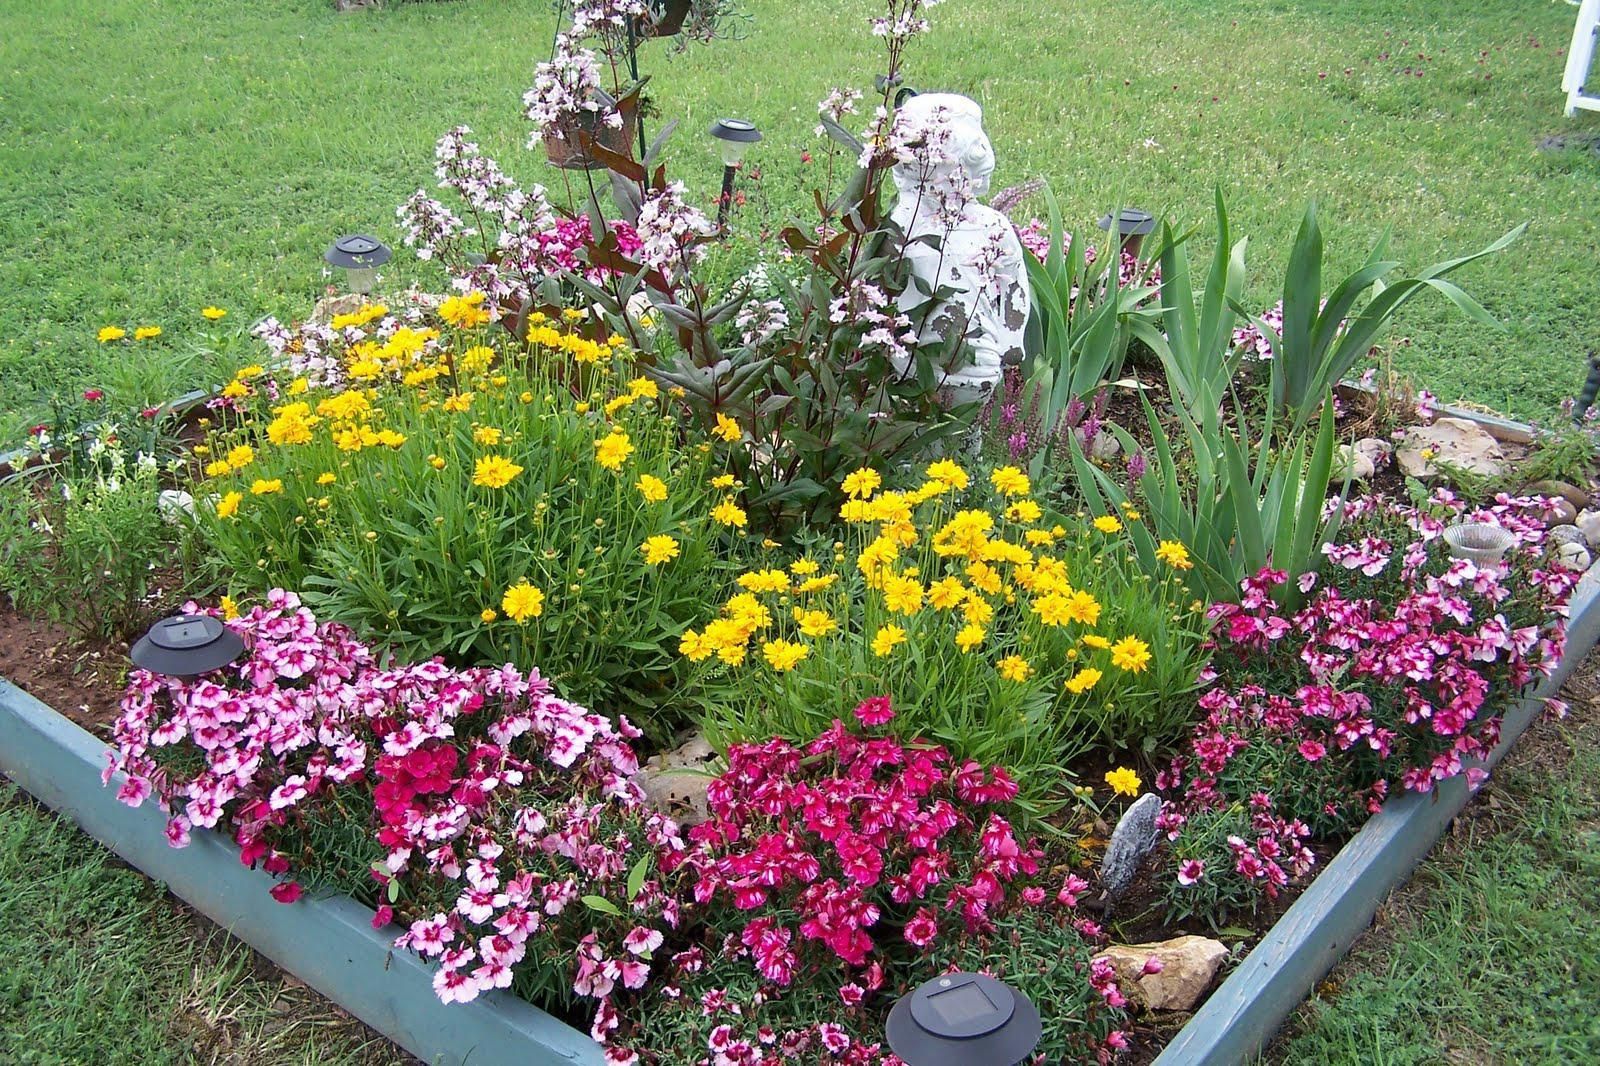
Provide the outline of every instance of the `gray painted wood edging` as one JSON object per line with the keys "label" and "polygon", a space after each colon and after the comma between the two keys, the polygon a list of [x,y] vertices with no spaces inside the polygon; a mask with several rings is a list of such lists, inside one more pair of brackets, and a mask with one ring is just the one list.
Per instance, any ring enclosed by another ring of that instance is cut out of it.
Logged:
{"label": "gray painted wood edging", "polygon": [[[1405,793],[1390,799],[1334,857],[1154,1061],[1154,1066],[1235,1066],[1250,1060],[1366,930],[1383,900],[1409,877],[1471,797],[1462,777],[1441,783],[1431,794]],[[1505,713],[1501,741],[1485,762],[1490,768],[1499,761],[1543,708],[1543,698],[1554,695],[1600,637],[1600,566],[1587,572],[1570,602],[1567,650],[1557,669]]]}
{"label": "gray painted wood edging", "polygon": [[445,1005],[433,993],[430,968],[409,952],[392,948],[393,927],[383,933],[370,927],[374,912],[345,897],[304,898],[291,905],[278,904],[267,893],[275,879],[240,864],[238,850],[220,834],[196,831],[188,848],[171,849],[164,835],[165,817],[150,803],[135,810],[116,800],[116,788],[101,787],[100,777],[110,751],[103,742],[0,677],[0,772],[216,923],[420,1059],[442,1066],[604,1066],[600,1048],[587,1036],[511,994],[498,990],[467,1004]]}

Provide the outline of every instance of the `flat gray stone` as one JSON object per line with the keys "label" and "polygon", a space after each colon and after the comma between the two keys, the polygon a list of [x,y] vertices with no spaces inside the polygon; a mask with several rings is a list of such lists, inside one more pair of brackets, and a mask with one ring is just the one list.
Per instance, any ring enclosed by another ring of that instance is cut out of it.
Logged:
{"label": "flat gray stone", "polygon": [[1479,424],[1464,418],[1444,417],[1429,425],[1408,427],[1404,440],[1394,453],[1401,472],[1407,477],[1430,478],[1438,473],[1437,460],[1474,474],[1490,477],[1503,476],[1506,471],[1505,458],[1498,440]]}

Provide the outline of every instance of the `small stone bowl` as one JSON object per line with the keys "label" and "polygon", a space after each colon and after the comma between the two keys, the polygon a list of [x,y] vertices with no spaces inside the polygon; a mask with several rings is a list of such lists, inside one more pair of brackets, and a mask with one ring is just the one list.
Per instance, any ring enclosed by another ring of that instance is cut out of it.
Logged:
{"label": "small stone bowl", "polygon": [[1469,560],[1480,566],[1495,565],[1502,562],[1506,554],[1516,542],[1515,534],[1493,523],[1474,522],[1457,524],[1446,528],[1443,535],[1453,557]]}

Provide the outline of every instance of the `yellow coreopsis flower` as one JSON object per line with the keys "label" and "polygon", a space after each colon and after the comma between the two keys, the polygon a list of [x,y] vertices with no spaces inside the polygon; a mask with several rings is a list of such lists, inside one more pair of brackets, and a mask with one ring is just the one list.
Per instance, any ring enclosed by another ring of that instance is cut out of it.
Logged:
{"label": "yellow coreopsis flower", "polygon": [[453,394],[444,400],[442,406],[445,411],[452,413],[463,413],[469,410],[473,401],[474,393],[468,392]]}
{"label": "yellow coreopsis flower", "polygon": [[331,472],[324,472],[319,475],[316,480],[316,485],[323,486],[334,484],[337,480],[336,475]]}
{"label": "yellow coreopsis flower", "polygon": [[983,626],[969,622],[956,635],[956,643],[962,652],[969,652],[983,642],[987,634]]}
{"label": "yellow coreopsis flower", "polygon": [[820,568],[816,561],[806,558],[802,558],[792,563],[789,568],[794,575],[802,577],[808,577],[817,573]]}
{"label": "yellow coreopsis flower", "polygon": [[1064,687],[1074,694],[1082,694],[1095,686],[1103,676],[1100,670],[1091,667],[1080,670],[1071,678],[1064,683]]}
{"label": "yellow coreopsis flower", "polygon": [[948,576],[928,586],[928,600],[931,606],[940,610],[952,609],[961,604],[968,592],[958,577]]}
{"label": "yellow coreopsis flower", "polygon": [[1087,634],[1081,638],[1081,642],[1088,647],[1100,650],[1104,650],[1111,647],[1111,642],[1105,637],[1095,634]]}
{"label": "yellow coreopsis flower", "polygon": [[483,292],[474,291],[463,295],[449,297],[440,304],[438,312],[442,320],[460,329],[472,329],[490,322],[490,312],[482,307],[486,297]]}
{"label": "yellow coreopsis flower", "polygon": [[970,592],[961,607],[963,616],[968,623],[978,625],[986,625],[992,620],[994,613],[994,608],[992,604],[981,596]]}
{"label": "yellow coreopsis flower", "polygon": [[631,405],[636,401],[637,397],[631,394],[621,394],[606,402],[603,406],[604,412],[608,418],[613,417],[621,410]]}
{"label": "yellow coreopsis flower", "polygon": [[891,611],[908,615],[916,613],[921,607],[923,595],[923,588],[920,582],[908,573],[904,575],[889,574],[884,576],[883,589],[885,606]]}
{"label": "yellow coreopsis flower", "polygon": [[251,391],[248,386],[238,381],[231,381],[221,389],[221,394],[224,398],[231,399],[240,399],[250,395]]}
{"label": "yellow coreopsis flower", "polygon": [[225,475],[232,470],[228,462],[224,460],[217,460],[205,465],[204,472],[207,477],[219,477]]}
{"label": "yellow coreopsis flower", "polygon": [[730,498],[726,498],[712,509],[711,516],[718,523],[729,527],[744,528],[747,524],[747,516],[745,511],[741,508]]}
{"label": "yellow coreopsis flower", "polygon": [[1133,673],[1140,673],[1147,669],[1151,658],[1148,644],[1136,637],[1128,636],[1116,642],[1111,648],[1112,664],[1120,669]]}
{"label": "yellow coreopsis flower", "polygon": [[492,608],[484,608],[480,614],[481,621],[485,624],[490,624],[497,620],[499,614]]}
{"label": "yellow coreopsis flower", "polygon": [[1041,506],[1036,502],[1030,499],[1022,499],[1014,502],[1005,509],[1005,515],[1008,519],[1024,524],[1030,524],[1039,520],[1043,513]]}
{"label": "yellow coreopsis flower", "polygon": [[1093,527],[1105,534],[1114,534],[1121,531],[1123,527],[1121,522],[1114,517],[1106,515],[1097,517],[1093,521]]}
{"label": "yellow coreopsis flower", "polygon": [[1193,564],[1186,548],[1181,542],[1164,540],[1159,543],[1155,554],[1158,559],[1179,570],[1192,570]]}
{"label": "yellow coreopsis flower", "polygon": [[226,316],[227,312],[225,309],[215,306],[207,306],[201,310],[202,316],[211,321],[216,321],[221,319]]}
{"label": "yellow coreopsis flower", "polygon": [[1068,619],[1089,626],[1097,625],[1102,607],[1093,595],[1084,591],[1076,590],[1068,594],[1066,609]]}
{"label": "yellow coreopsis flower", "polygon": [[503,433],[499,428],[487,426],[479,426],[473,432],[473,440],[478,444],[484,446],[494,446],[499,444],[503,437]]}
{"label": "yellow coreopsis flower", "polygon": [[135,340],[141,341],[158,337],[162,335],[162,327],[158,326],[144,326],[135,328],[134,335]]}
{"label": "yellow coreopsis flower", "polygon": [[254,461],[255,455],[254,449],[248,445],[239,445],[231,448],[226,457],[226,461],[231,469],[237,470],[247,466]]}
{"label": "yellow coreopsis flower", "polygon": [[715,425],[712,431],[715,436],[728,443],[737,442],[742,436],[742,431],[735,420],[722,413],[717,413],[715,420]]}
{"label": "yellow coreopsis flower", "polygon": [[252,495],[261,495],[280,494],[283,490],[283,484],[281,479],[256,479],[249,488]]}
{"label": "yellow coreopsis flower", "polygon": [[243,498],[242,492],[230,491],[223,496],[216,505],[217,516],[222,519],[230,519],[235,517]]}
{"label": "yellow coreopsis flower", "polygon": [[776,672],[786,672],[791,670],[809,655],[809,646],[777,638],[763,645],[763,657]]}
{"label": "yellow coreopsis flower", "polygon": [[545,597],[543,592],[530,584],[525,578],[508,588],[503,597],[501,607],[506,616],[519,624],[542,615]]}
{"label": "yellow coreopsis flower", "polygon": [[479,486],[497,489],[502,488],[523,472],[524,468],[499,455],[482,456],[476,460],[473,483]]}
{"label": "yellow coreopsis flower", "polygon": [[863,467],[847,475],[843,480],[840,488],[852,499],[868,499],[882,484],[881,475],[873,468]]}
{"label": "yellow coreopsis flower", "polygon": [[951,459],[943,459],[930,464],[926,471],[926,477],[933,481],[957,490],[965,490],[970,482],[967,472]]}
{"label": "yellow coreopsis flower", "polygon": [[734,475],[725,473],[717,476],[712,479],[711,483],[713,487],[724,491],[734,489],[736,482]]}
{"label": "yellow coreopsis flower", "polygon": [[680,550],[678,542],[671,536],[662,534],[649,537],[640,546],[640,550],[644,554],[646,563],[653,566],[661,565],[679,556]]}
{"label": "yellow coreopsis flower", "polygon": [[1130,796],[1138,796],[1142,783],[1138,775],[1134,770],[1124,767],[1120,767],[1105,773],[1105,781],[1115,794]]}
{"label": "yellow coreopsis flower", "polygon": [[886,657],[899,645],[907,639],[906,631],[899,626],[888,625],[879,629],[871,641],[871,649],[877,657]]}
{"label": "yellow coreopsis flower", "polygon": [[646,502],[652,503],[661,502],[667,499],[668,491],[666,484],[660,479],[652,475],[646,474],[640,476],[635,487]]}
{"label": "yellow coreopsis flower", "polygon": [[683,632],[679,639],[679,652],[693,662],[700,662],[710,657],[716,649],[694,630],[690,629]]}
{"label": "yellow coreopsis flower", "polygon": [[640,377],[630,380],[627,385],[630,394],[639,397],[654,399],[659,396],[659,387],[655,381],[647,377]]}
{"label": "yellow coreopsis flower", "polygon": [[240,613],[236,602],[229,595],[223,595],[220,600],[219,604],[225,621],[231,621],[237,619]]}
{"label": "yellow coreopsis flower", "polygon": [[1001,659],[997,665],[997,669],[1002,677],[1009,681],[1020,683],[1027,681],[1033,675],[1033,669],[1026,659],[1016,655],[1012,655]]}
{"label": "yellow coreopsis flower", "polygon": [[795,618],[801,632],[805,636],[816,638],[826,637],[838,629],[838,624],[827,612],[818,610],[805,610],[795,608]]}
{"label": "yellow coreopsis flower", "polygon": [[991,482],[996,491],[1007,497],[1025,495],[1031,491],[1031,482],[1027,475],[1015,466],[1005,466],[991,472]]}
{"label": "yellow coreopsis flower", "polygon": [[627,433],[614,429],[608,436],[594,442],[597,462],[603,467],[614,472],[620,471],[623,463],[633,453],[634,448]]}
{"label": "yellow coreopsis flower", "polygon": [[790,577],[785,571],[777,569],[765,569],[741,574],[737,579],[737,584],[748,591],[755,593],[786,592],[790,589]]}
{"label": "yellow coreopsis flower", "polygon": [[494,349],[486,345],[477,345],[468,348],[458,359],[458,368],[465,373],[480,373],[488,369],[492,364],[496,356]]}
{"label": "yellow coreopsis flower", "polygon": [[795,591],[802,594],[807,594],[828,589],[840,579],[837,573],[825,575],[810,576],[798,586]]}
{"label": "yellow coreopsis flower", "polygon": [[103,344],[113,342],[122,339],[127,335],[126,330],[118,326],[112,325],[108,325],[100,329],[97,334],[98,341]]}

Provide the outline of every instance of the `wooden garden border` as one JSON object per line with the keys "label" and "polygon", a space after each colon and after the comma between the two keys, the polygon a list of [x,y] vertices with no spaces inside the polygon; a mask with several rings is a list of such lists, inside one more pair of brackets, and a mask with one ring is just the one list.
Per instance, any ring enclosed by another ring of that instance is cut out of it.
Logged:
{"label": "wooden garden border", "polygon": [[[588,1036],[504,991],[494,991],[466,1005],[443,1005],[433,993],[430,969],[409,952],[392,949],[390,936],[371,928],[372,911],[345,897],[307,898],[287,907],[269,899],[270,875],[241,866],[237,851],[222,835],[198,832],[187,849],[171,849],[164,835],[165,817],[151,805],[129,809],[98,779],[111,753],[106,744],[0,677],[0,772],[216,923],[411,1053],[439,1066],[604,1066],[602,1053]],[[1232,1066],[1252,1058],[1369,925],[1381,901],[1409,876],[1471,796],[1459,777],[1428,793],[1395,796],[1349,841],[1154,1061],[1156,1066]],[[1600,638],[1600,570],[1599,564],[1579,584],[1570,603],[1567,650],[1555,673],[1505,712],[1502,740],[1485,764],[1496,764]],[[1445,413],[1477,421],[1503,440],[1530,440],[1530,427],[1453,409]]]}

